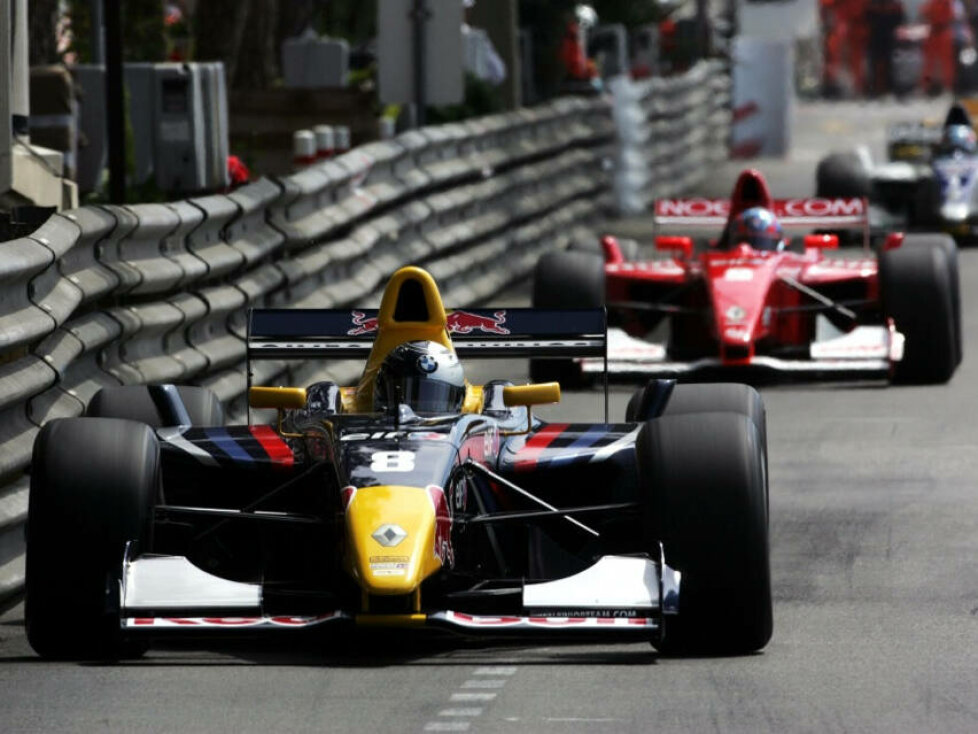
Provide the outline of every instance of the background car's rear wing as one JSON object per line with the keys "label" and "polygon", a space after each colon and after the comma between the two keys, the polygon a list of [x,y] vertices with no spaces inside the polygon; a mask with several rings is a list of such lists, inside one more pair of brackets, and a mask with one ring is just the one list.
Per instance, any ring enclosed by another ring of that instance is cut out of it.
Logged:
{"label": "background car's rear wing", "polygon": [[943,133],[943,126],[936,123],[918,122],[899,122],[890,125],[887,129],[887,151],[891,161],[920,162],[925,162],[930,159],[933,149],[941,140]]}
{"label": "background car's rear wing", "polygon": [[[455,310],[447,311],[447,326],[458,356],[473,358],[524,357],[605,357],[607,349],[606,313],[604,309],[570,309],[499,308]],[[370,352],[377,330],[377,309],[251,309],[248,322],[247,353],[249,359],[365,358]]]}
{"label": "background car's rear wing", "polygon": [[[837,229],[850,229],[869,228],[869,212],[868,201],[864,198],[842,198],[834,199],[812,198],[780,199],[772,202],[773,212],[783,226]],[[654,215],[655,225],[670,225],[724,227],[730,215],[730,199],[689,198],[685,199],[661,199],[656,201]]]}

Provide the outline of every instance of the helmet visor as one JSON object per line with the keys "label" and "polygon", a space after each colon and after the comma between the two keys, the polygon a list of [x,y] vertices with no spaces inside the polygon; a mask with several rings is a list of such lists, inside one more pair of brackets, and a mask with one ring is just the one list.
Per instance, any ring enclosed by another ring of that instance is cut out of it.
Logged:
{"label": "helmet visor", "polygon": [[393,402],[408,405],[416,414],[442,414],[460,411],[465,395],[465,387],[450,384],[442,381],[420,376],[402,376],[385,380],[385,389],[386,395],[382,397],[381,404],[377,407],[387,407]]}

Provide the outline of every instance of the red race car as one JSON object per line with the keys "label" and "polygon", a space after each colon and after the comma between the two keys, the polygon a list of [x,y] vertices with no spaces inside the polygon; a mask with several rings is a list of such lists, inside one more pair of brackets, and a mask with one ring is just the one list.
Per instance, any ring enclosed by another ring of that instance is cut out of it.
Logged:
{"label": "red race car", "polygon": [[[601,252],[567,251],[549,253],[540,259],[534,274],[533,301],[535,307],[555,308],[608,306],[609,327],[607,365],[609,374],[705,379],[733,375],[851,378],[885,378],[904,383],[942,383],[950,379],[962,357],[957,247],[946,235],[889,233],[876,256],[867,249],[855,255],[837,256],[837,235],[809,233],[794,242],[783,234],[789,228],[839,230],[859,227],[868,235],[867,202],[863,199],[773,199],[761,173],[746,169],[737,180],[731,200],[695,199],[657,201],[655,212],[656,227],[681,227],[683,232],[713,228],[714,240],[663,234],[655,238],[656,249],[668,257],[627,262],[616,239],[604,237]],[[532,376],[573,382],[604,370],[602,359],[585,358],[574,360],[533,360]]]}

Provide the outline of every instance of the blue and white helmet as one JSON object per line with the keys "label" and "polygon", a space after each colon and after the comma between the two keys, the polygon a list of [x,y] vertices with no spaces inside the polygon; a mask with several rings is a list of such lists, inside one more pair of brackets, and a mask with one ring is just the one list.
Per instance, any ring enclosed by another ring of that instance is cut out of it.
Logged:
{"label": "blue and white helmet", "polygon": [[730,240],[733,245],[745,243],[757,250],[779,252],[785,248],[785,241],[782,227],[773,213],[768,209],[761,207],[752,207],[743,211],[734,218],[730,232]]}
{"label": "blue and white helmet", "polygon": [[942,152],[949,153],[959,151],[970,154],[975,153],[978,148],[978,137],[973,129],[967,125],[948,125],[944,130],[940,146]]}

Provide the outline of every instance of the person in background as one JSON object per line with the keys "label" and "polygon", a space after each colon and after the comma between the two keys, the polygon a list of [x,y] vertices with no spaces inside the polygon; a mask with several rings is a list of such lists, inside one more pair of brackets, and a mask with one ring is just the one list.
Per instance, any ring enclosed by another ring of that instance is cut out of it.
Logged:
{"label": "person in background", "polygon": [[836,4],[837,12],[845,18],[845,48],[851,80],[853,93],[857,96],[862,96],[866,91],[867,48],[869,40],[869,28],[867,22],[867,8],[869,0],[838,0]]}
{"label": "person in background", "polygon": [[843,61],[846,32],[845,21],[836,8],[838,0],[820,0],[820,10],[824,39],[823,94],[828,97],[836,97],[840,95],[842,90],[841,77],[841,69]]}
{"label": "person in background", "polygon": [[936,94],[946,90],[953,90],[955,78],[954,39],[953,27],[954,15],[954,6],[952,0],[928,0],[920,9],[920,18],[930,26],[929,34],[924,43],[923,51],[924,59],[923,78],[927,93]]}
{"label": "person in background", "polygon": [[893,60],[896,44],[896,29],[905,22],[905,13],[902,3],[898,0],[870,0],[866,10],[866,24],[869,30],[869,90],[871,95],[879,96],[893,91]]}

